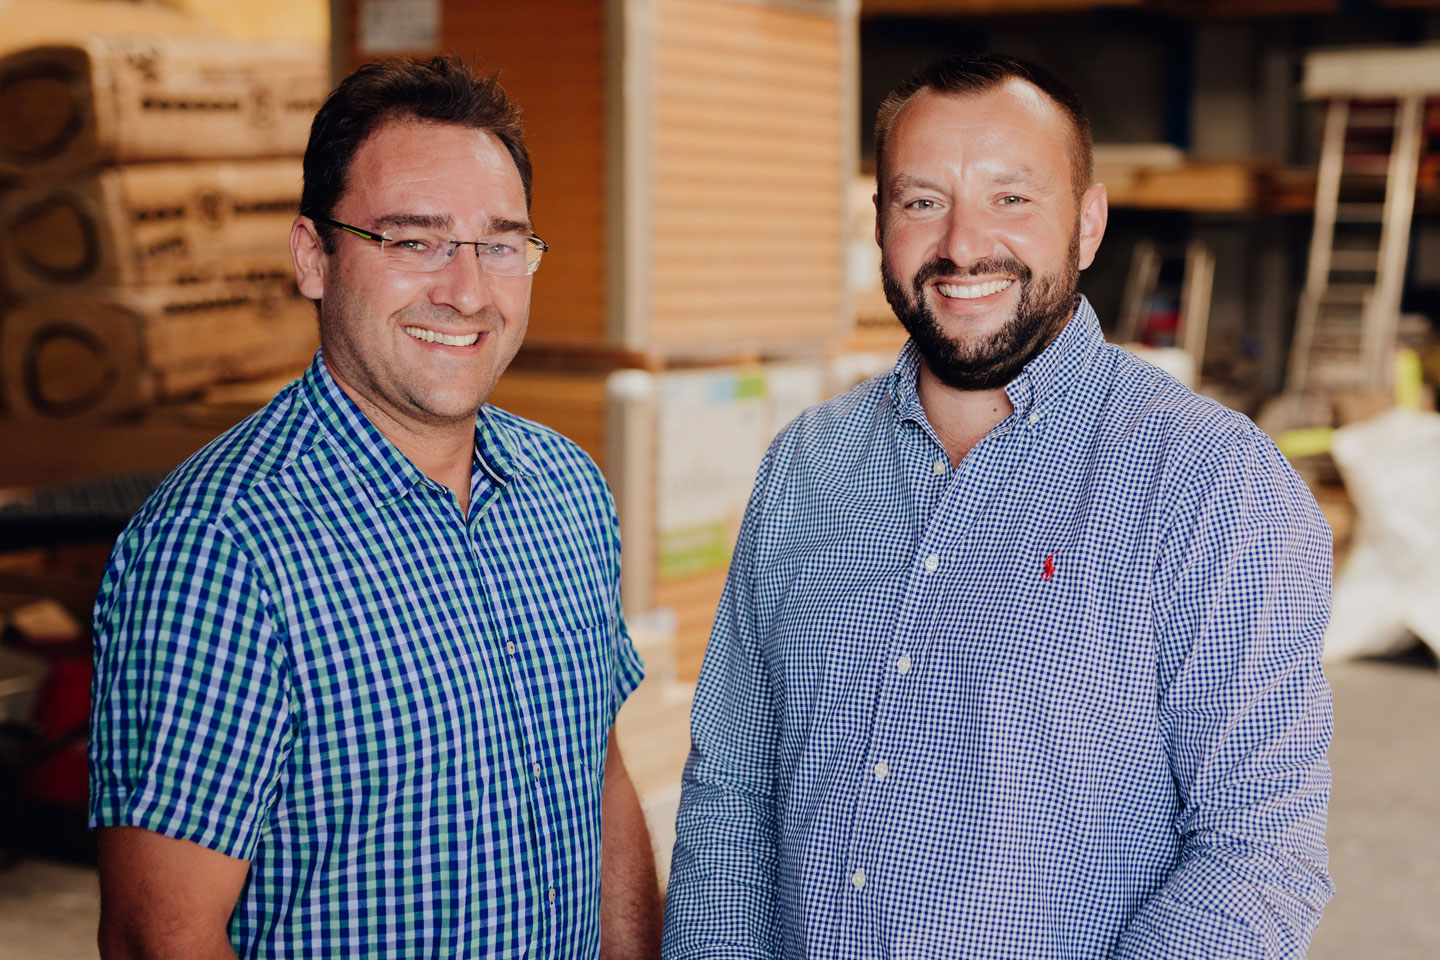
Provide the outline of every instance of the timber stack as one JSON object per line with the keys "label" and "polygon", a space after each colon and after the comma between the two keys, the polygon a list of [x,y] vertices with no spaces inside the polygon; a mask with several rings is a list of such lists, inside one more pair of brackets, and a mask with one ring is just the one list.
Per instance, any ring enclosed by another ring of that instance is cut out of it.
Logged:
{"label": "timber stack", "polygon": [[258,44],[186,35],[120,33],[49,40],[0,51],[0,287],[4,295],[0,329],[0,410],[12,421],[111,420],[142,412],[158,403],[193,395],[213,383],[301,371],[317,344],[312,306],[295,292],[286,239],[300,197],[300,163],[311,119],[329,86],[325,52],[309,45]]}

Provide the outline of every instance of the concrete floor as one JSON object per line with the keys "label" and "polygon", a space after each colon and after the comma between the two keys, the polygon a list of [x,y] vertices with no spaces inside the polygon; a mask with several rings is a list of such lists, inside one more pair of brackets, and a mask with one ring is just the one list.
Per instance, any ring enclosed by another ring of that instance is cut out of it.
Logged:
{"label": "concrete floor", "polygon": [[[1435,801],[1440,795],[1440,673],[1429,663],[1363,662],[1329,667],[1336,703],[1336,733],[1331,755],[1335,781],[1329,831],[1333,873],[1339,892],[1326,912],[1309,954],[1311,960],[1410,960],[1440,956],[1440,810]],[[99,903],[94,870],[32,860],[0,874],[0,958],[8,960],[87,960],[96,956],[93,938]]]}

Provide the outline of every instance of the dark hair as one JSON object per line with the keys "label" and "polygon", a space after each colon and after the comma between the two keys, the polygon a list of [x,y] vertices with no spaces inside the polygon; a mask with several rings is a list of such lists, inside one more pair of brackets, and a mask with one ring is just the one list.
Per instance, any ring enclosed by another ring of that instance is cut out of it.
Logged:
{"label": "dark hair", "polygon": [[[303,161],[303,184],[300,211],[310,217],[330,216],[345,190],[353,157],[365,140],[386,123],[411,119],[459,125],[492,133],[508,150],[523,184],[527,213],[532,200],[532,167],[523,139],[522,111],[508,98],[495,73],[481,79],[468,65],[452,55],[422,60],[392,57],[367,63],[342,80],[315,115]],[[325,250],[333,253],[334,231],[326,223],[316,223]]]}
{"label": "dark hair", "polygon": [[1079,98],[1070,87],[1043,67],[1023,59],[990,52],[979,52],[953,55],[915,71],[889,93],[879,108],[874,128],[874,139],[877,191],[883,204],[884,185],[883,164],[885,146],[900,112],[912,96],[925,90],[954,95],[975,95],[996,88],[1012,77],[1029,82],[1046,94],[1069,116],[1073,130],[1071,146],[1073,183],[1077,197],[1089,187],[1093,178],[1093,145],[1090,121]]}

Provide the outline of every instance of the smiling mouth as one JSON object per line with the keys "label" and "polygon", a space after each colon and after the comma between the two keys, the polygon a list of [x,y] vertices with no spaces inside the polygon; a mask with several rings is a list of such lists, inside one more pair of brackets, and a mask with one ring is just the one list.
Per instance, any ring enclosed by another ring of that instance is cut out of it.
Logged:
{"label": "smiling mouth", "polygon": [[473,345],[477,342],[480,336],[479,332],[462,335],[452,335],[414,326],[404,326],[402,330],[412,337],[423,342],[461,347]]}
{"label": "smiling mouth", "polygon": [[1014,278],[1009,278],[970,285],[943,283],[936,284],[937,291],[945,297],[957,299],[976,299],[997,293],[1007,288],[1014,283]]}

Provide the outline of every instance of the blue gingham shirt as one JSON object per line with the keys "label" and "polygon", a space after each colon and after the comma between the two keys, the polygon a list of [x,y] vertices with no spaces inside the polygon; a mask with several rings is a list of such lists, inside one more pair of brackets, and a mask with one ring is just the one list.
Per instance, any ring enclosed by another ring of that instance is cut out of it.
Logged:
{"label": "blue gingham shirt", "polygon": [[618,538],[610,493],[591,460],[554,432],[488,406],[477,419],[471,505],[463,517],[452,493],[424,475],[383,437],[336,384],[318,353],[312,368],[259,412],[182,465],[134,517],[113,551],[95,613],[96,664],[91,752],[91,825],[134,825],[251,861],[250,875],[230,922],[230,937],[240,957],[596,958],[599,953],[600,802],[609,727],[643,672],[620,617]]}
{"label": "blue gingham shirt", "polygon": [[801,415],[776,438],[759,469],[699,683],[668,895],[664,952],[670,960],[701,958],[1224,958],[1301,957],[1331,889],[1324,838],[1332,702],[1317,659],[1329,608],[1330,533],[1302,481],[1254,425],[1103,340],[1093,309],[1083,300],[1062,334],[1005,389],[1014,409],[953,470],[916,396],[917,353],[907,345],[893,371]]}

